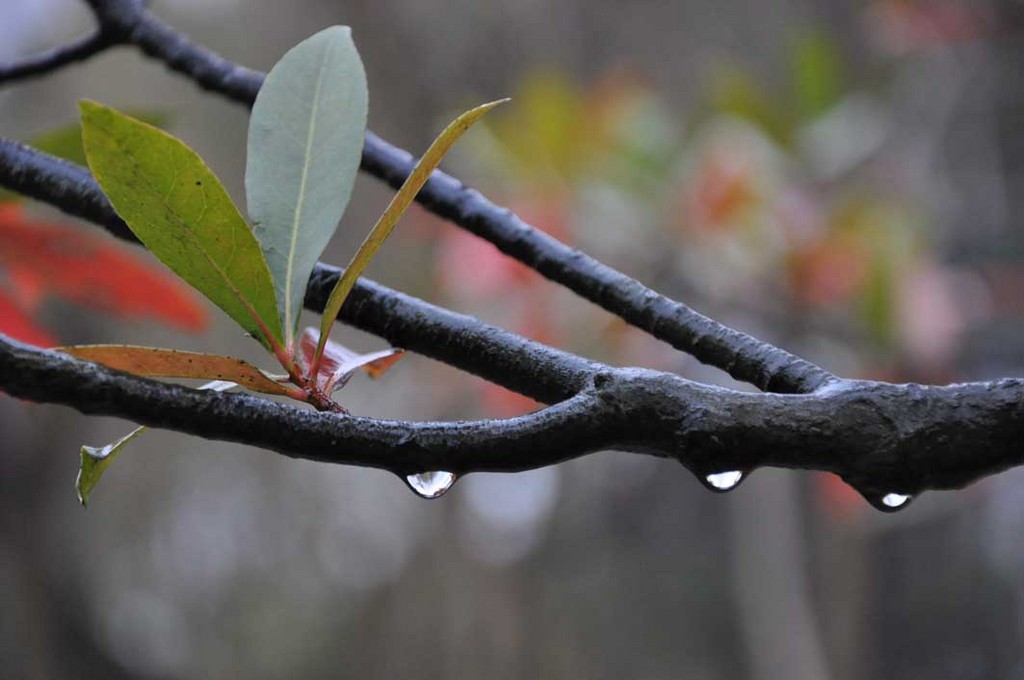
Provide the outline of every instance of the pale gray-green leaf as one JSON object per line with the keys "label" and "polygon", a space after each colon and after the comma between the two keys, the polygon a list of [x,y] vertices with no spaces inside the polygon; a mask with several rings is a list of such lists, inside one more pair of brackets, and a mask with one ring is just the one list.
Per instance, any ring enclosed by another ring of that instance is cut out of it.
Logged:
{"label": "pale gray-green leaf", "polygon": [[366,126],[367,94],[365,72],[348,27],[336,26],[321,31],[288,51],[269,73],[255,101],[250,119],[245,180],[248,210],[274,279],[277,302],[288,343],[293,340],[309,275],[334,232],[348,202],[359,165]]}

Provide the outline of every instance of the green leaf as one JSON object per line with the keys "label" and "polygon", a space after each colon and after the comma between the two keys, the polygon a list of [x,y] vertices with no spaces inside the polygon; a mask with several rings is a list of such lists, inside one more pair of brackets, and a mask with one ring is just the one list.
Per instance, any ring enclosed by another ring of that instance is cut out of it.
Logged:
{"label": "green leaf", "polygon": [[124,445],[148,429],[144,426],[140,426],[119,440],[101,447],[81,446],[80,469],[76,479],[76,488],[79,500],[83,507],[87,506],[90,493],[107,469],[117,456]]}
{"label": "green leaf", "polygon": [[391,233],[395,225],[451,147],[475,122],[492,109],[510,100],[502,99],[481,105],[464,113],[450,123],[434,141],[412,171],[360,246],[330,294],[322,315],[319,341],[312,365],[313,372],[318,372],[321,357],[331,329],[343,304],[355,282]]}
{"label": "green leaf", "polygon": [[346,207],[359,166],[366,125],[368,95],[364,70],[348,27],[335,26],[319,32],[291,49],[270,71],[254,102],[249,129],[245,183],[249,214],[273,276],[281,322],[285,330],[287,346],[291,348],[309,277],[315,264],[333,234]]}
{"label": "green leaf", "polygon": [[[76,491],[81,504],[86,508],[90,493],[124,446],[136,437],[149,429],[145,426],[140,426],[122,438],[103,447],[82,446],[80,454],[80,469],[76,479]],[[236,387],[235,383],[224,381],[212,381],[198,388],[222,392]]]}
{"label": "green leaf", "polygon": [[273,380],[256,367],[240,359],[229,357],[169,349],[110,344],[62,346],[56,350],[83,360],[101,364],[107,367],[141,376],[152,377],[211,379],[231,381],[253,391],[286,396],[291,392],[290,388]]}
{"label": "green leaf", "polygon": [[269,349],[283,342],[270,272],[255,237],[218,179],[193,150],[171,135],[98,103],[83,100],[80,104],[84,148],[91,170],[120,216],[154,255],[218,306]]}

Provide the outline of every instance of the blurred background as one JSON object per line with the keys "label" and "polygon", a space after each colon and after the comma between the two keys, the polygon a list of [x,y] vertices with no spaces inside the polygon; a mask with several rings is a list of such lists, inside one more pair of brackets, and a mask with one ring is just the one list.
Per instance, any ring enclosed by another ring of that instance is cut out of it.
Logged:
{"label": "blurred background", "polygon": [[[0,659],[9,678],[419,677],[424,678],[987,678],[1024,678],[1024,470],[1014,470],[953,493],[927,493],[898,514],[883,515],[830,475],[760,469],[733,494],[713,495],[677,463],[611,452],[520,475],[469,475],[440,500],[423,501],[390,473],[293,461],[265,451],[151,431],[128,447],[82,510],[73,491],[81,444],[106,444],[131,430],[131,423],[0,397],[3,608]],[[504,95],[515,98],[459,143],[445,167],[547,232],[714,317],[851,377],[942,383],[1024,374],[1024,5],[1014,0],[676,0],[448,0],[158,0],[152,9],[201,43],[242,64],[266,71],[287,48],[330,23],[352,25],[370,80],[372,130],[418,153],[455,112]],[[0,330],[40,343],[129,342],[265,358],[219,311],[175,298],[137,299],[123,272],[162,271],[146,254],[43,206],[9,202],[0,207],[0,251],[48,252],[52,268],[43,276],[13,256],[0,257]],[[618,365],[642,365],[734,387],[731,381],[501,257],[493,247],[414,209],[370,269],[381,282],[540,340]],[[46,78],[0,89],[0,135],[53,146],[85,97],[158,118],[205,157],[242,206],[247,111],[197,88],[131,49],[119,49]],[[448,419],[514,415],[536,404],[420,356],[409,356],[376,382],[357,375],[341,399],[356,414],[395,418]],[[0,60],[36,53],[88,31],[90,15],[77,0],[4,0],[0,5]],[[377,182],[363,177],[325,261],[343,264],[390,196]],[[103,269],[26,237],[26,226],[107,259]],[[336,339],[358,350],[379,350],[382,341],[339,327]]]}

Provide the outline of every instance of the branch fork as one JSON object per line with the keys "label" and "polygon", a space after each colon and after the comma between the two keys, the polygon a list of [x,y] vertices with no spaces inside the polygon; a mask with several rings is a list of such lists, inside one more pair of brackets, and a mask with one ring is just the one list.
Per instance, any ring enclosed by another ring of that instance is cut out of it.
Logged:
{"label": "branch fork", "polygon": [[[886,498],[905,499],[930,489],[958,489],[984,476],[1024,464],[1024,378],[938,387],[846,380],[785,351],[716,322],[539,231],[449,175],[435,170],[415,197],[425,208],[486,240],[539,273],[669,344],[765,392],[748,393],[692,382],[675,375],[641,369],[615,368],[531,341],[359,277],[338,318],[398,346],[429,356],[551,405],[518,418],[443,423],[390,421],[308,411],[250,396],[202,392],[124,374],[0,337],[0,387],[15,397],[68,405],[86,413],[111,415],[204,437],[246,443],[295,457],[387,469],[403,477],[432,469],[455,472],[527,470],[609,448],[678,460],[700,478],[736,471],[742,476],[762,466],[829,471],[841,476],[881,510],[896,509]],[[116,45],[131,45],[206,89],[250,107],[265,77],[198,46],[153,15],[138,0],[87,0],[100,24],[97,33],[67,47],[0,67],[0,86],[57,69]],[[100,225],[121,238],[133,238],[87,170],[9,140],[0,139],[0,185]],[[397,189],[413,172],[414,157],[367,132],[360,168]],[[305,307],[322,313],[343,271],[318,263],[306,289]]]}

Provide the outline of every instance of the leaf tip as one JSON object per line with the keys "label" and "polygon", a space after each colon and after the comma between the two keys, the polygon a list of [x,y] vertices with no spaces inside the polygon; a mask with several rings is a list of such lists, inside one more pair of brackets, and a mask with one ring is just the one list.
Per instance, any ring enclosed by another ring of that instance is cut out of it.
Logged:
{"label": "leaf tip", "polygon": [[351,27],[347,25],[339,25],[341,24],[328,27],[322,32],[329,34],[343,34],[347,36],[350,36],[352,32]]}
{"label": "leaf tip", "polygon": [[495,108],[511,101],[512,97],[506,97],[482,104],[473,109],[468,113],[475,114],[471,119],[475,120]]}
{"label": "leaf tip", "polygon": [[110,108],[94,100],[88,99],[82,99],[78,101],[78,106],[80,115],[83,120],[94,115],[110,109]]}

